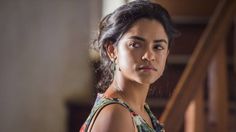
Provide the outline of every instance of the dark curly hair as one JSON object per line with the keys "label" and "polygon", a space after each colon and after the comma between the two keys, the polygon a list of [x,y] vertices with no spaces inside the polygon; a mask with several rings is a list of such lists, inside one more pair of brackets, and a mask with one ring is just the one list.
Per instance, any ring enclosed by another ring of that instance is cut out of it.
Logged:
{"label": "dark curly hair", "polygon": [[155,20],[159,21],[163,26],[168,37],[169,43],[168,49],[169,48],[170,50],[170,48],[177,33],[178,33],[173,26],[171,19],[167,10],[160,5],[159,4],[150,2],[150,1],[139,0],[137,1],[133,1],[121,6],[118,8],[113,12],[104,17],[101,21],[99,25],[99,31],[97,37],[93,42],[91,46],[97,51],[100,53],[100,58],[101,64],[99,68],[102,72],[102,75],[98,83],[97,87],[99,91],[100,92],[104,92],[112,82],[114,76],[114,72],[112,68],[111,67],[113,62],[110,60],[106,50],[108,43],[112,43],[115,46],[117,46],[118,42],[121,38],[132,26],[138,20],[143,18]]}

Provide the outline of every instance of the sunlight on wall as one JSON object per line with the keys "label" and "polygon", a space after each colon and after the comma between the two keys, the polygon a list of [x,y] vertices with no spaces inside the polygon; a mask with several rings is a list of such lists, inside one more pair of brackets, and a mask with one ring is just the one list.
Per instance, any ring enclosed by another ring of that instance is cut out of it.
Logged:
{"label": "sunlight on wall", "polygon": [[102,8],[103,6],[102,13],[102,17],[103,17],[108,14],[110,13],[120,6],[124,4],[125,4],[125,0],[103,0],[103,3]]}
{"label": "sunlight on wall", "polygon": [[103,17],[108,14],[110,13],[120,6],[128,2],[135,1],[133,0],[103,0],[103,3],[102,8],[103,6],[102,15]]}

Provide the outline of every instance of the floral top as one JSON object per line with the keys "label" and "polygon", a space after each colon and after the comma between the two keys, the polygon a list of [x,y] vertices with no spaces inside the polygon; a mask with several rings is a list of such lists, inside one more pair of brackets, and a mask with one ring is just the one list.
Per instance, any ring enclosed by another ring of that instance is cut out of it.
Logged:
{"label": "floral top", "polygon": [[90,114],[87,119],[83,125],[80,130],[80,132],[88,132],[89,126],[92,122],[94,116],[100,112],[104,107],[110,104],[120,104],[126,108],[128,109],[132,116],[133,121],[136,126],[138,132],[165,132],[164,128],[163,127],[156,118],[151,111],[148,105],[146,103],[144,107],[151,119],[151,120],[153,127],[153,128],[149,126],[143,118],[139,115],[134,112],[128,105],[128,104],[117,98],[110,98],[106,97],[102,94],[98,94],[94,105],[92,109]]}

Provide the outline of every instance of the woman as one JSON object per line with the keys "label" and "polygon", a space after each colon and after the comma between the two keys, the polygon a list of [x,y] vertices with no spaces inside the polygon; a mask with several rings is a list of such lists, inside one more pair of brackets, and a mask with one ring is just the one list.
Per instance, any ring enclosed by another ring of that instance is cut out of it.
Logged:
{"label": "woman", "polygon": [[172,25],[168,12],[162,6],[146,1],[134,1],[120,7],[110,14],[105,17],[100,23],[98,36],[93,45],[100,53],[102,65],[103,75],[101,80],[98,85],[102,89],[102,93],[98,94],[96,101],[92,110],[84,125],[82,127],[80,131],[82,132],[86,131],[97,132],[131,132],[135,131],[142,132],[163,132],[164,128],[157,120],[150,110],[145,101],[151,84],[161,77],[164,70],[170,47],[176,32]]}

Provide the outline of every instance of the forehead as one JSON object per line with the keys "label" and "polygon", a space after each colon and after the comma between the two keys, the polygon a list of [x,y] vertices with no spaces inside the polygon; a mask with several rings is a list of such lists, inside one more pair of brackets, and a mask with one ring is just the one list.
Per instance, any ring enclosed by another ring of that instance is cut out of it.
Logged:
{"label": "forehead", "polygon": [[159,21],[151,19],[149,19],[143,18],[145,19],[140,19],[134,23],[128,31],[123,35],[128,36],[132,35],[131,36],[135,35],[137,36],[141,36],[145,38],[151,38],[156,39],[160,38],[163,39],[167,39],[167,35],[163,26]]}

